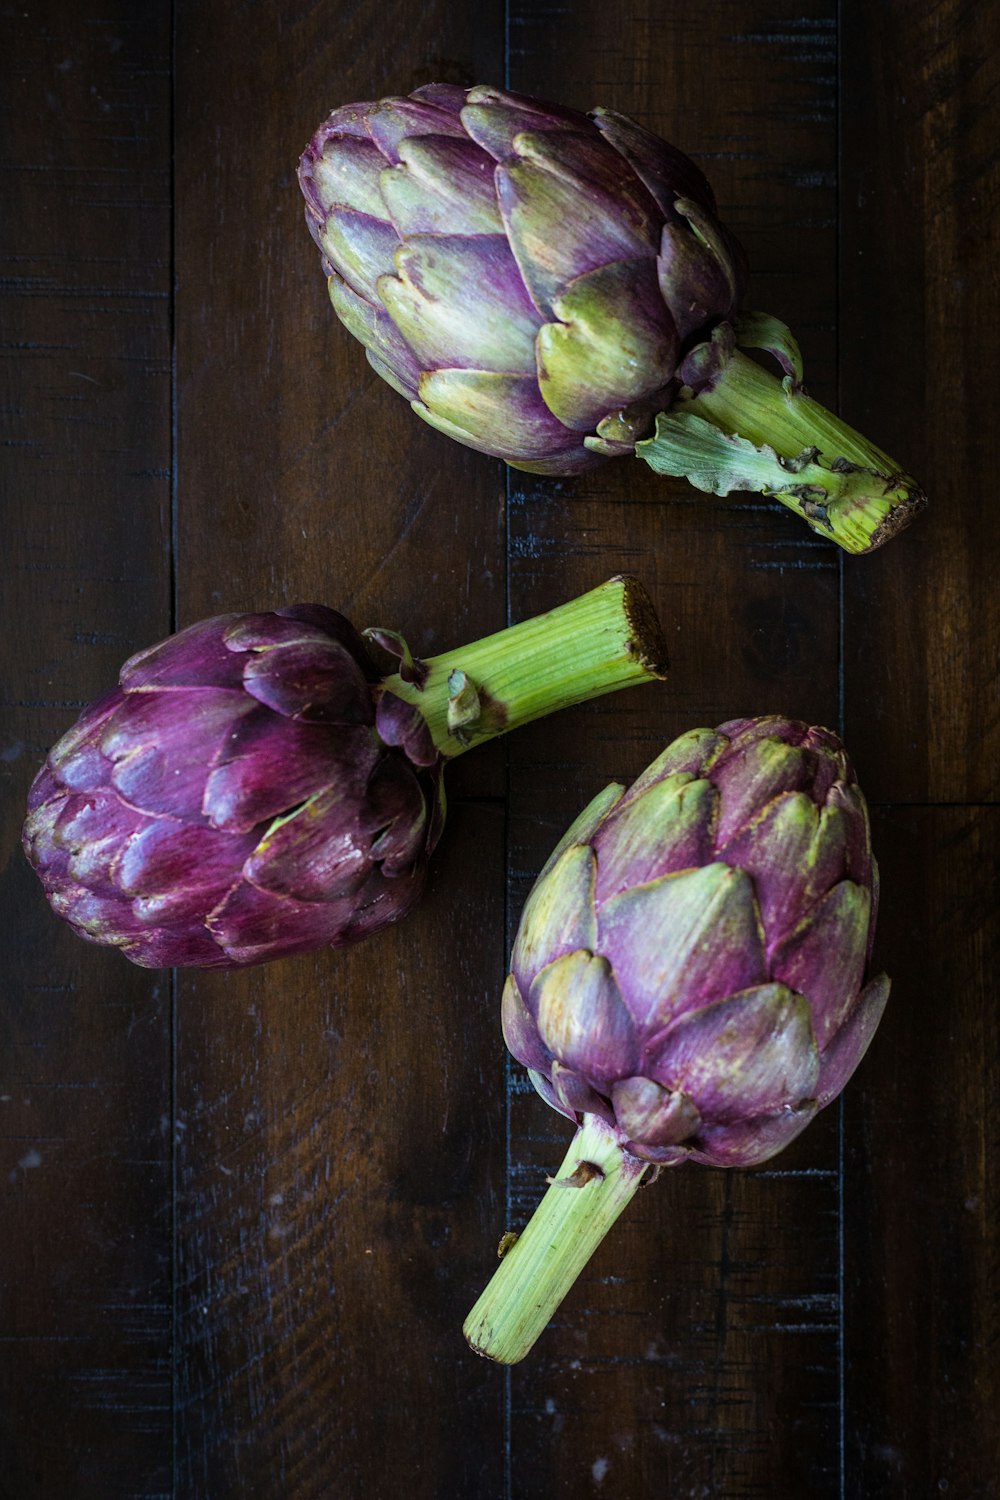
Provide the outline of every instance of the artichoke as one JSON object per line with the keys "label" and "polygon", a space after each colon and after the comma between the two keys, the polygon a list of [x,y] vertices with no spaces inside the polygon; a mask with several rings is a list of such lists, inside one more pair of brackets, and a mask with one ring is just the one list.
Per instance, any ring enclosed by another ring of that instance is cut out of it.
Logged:
{"label": "artichoke", "polygon": [[[396,633],[377,630],[360,635],[341,613],[315,604],[207,619],[130,658],[121,670],[118,688],[88,708],[50,753],[31,790],[22,842],[53,907],[84,939],[116,946],[140,966],[233,967],[358,940],[404,915],[420,894],[427,862],[444,824],[443,766],[463,750],[549,711],[664,674],[665,650],[652,606],[637,580],[618,578],[557,609],[468,646],[421,662]],[[372,643],[399,658],[399,672],[382,677],[375,663]]]}
{"label": "artichoke", "polygon": [[689,1160],[724,1167],[756,1166],[782,1149],[841,1091],[868,1047],[889,993],[887,977],[867,978],[879,891],[866,805],[844,747],[832,732],[778,717],[739,720],[682,735],[627,790],[613,783],[581,814],[552,854],[526,902],[501,1007],[505,1041],[544,1099],[580,1126],[558,1179],[472,1313],[465,1330],[476,1350],[506,1362],[521,1358],[646,1173]]}
{"label": "artichoke", "polygon": [[[741,311],[747,269],[741,247],[717,217],[712,188],[690,158],[626,117],[602,108],[588,115],[493,88],[429,85],[409,96],[347,105],[334,111],[309,143],[298,167],[308,226],[319,246],[335,312],[366,348],[372,365],[434,428],[516,467],[543,474],[576,474],[608,457],[636,452],[660,473],[682,475],[706,492],[758,491],[791,506],[814,530],[853,552],[869,551],[904,526],[925,497],[891,459],[803,393],[801,355],[789,330],[770,315]],[[769,350],[784,373],[780,380],[740,351],[745,347]]]}

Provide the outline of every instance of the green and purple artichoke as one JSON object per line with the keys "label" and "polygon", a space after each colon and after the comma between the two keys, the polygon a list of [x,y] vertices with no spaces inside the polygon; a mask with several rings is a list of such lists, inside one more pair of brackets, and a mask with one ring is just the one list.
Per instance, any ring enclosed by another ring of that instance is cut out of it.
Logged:
{"label": "green and purple artichoke", "polygon": [[141,966],[232,967],[356,941],[406,914],[417,898],[444,819],[442,767],[462,750],[557,708],[663,674],[665,651],[652,606],[635,579],[615,579],[557,610],[428,661],[416,661],[393,632],[367,631],[368,638],[400,660],[399,672],[382,677],[369,644],[339,612],[314,604],[205,620],[132,657],[121,670],[118,688],[92,706],[54,747],[32,786],[22,842],[54,909],[85,939],[116,946]]}
{"label": "green and purple artichoke", "polygon": [[605,453],[625,452],[664,404],[677,375],[684,341],[704,342],[716,322],[734,314],[744,287],[744,257],[718,220],[710,184],[690,159],[618,114],[598,109],[592,117],[487,88],[430,86],[410,97],[336,109],[307,148],[299,170],[309,225],[323,253],[334,307],[345,325],[365,344],[373,367],[408,397],[421,417],[460,441],[529,471],[567,475],[594,466]]}
{"label": "green and purple artichoke", "polygon": [[[628,790],[612,784],[580,815],[546,864],[524,907],[503,999],[503,1031],[509,1050],[527,1069],[541,1097],[581,1127],[561,1179],[584,1191],[555,1195],[556,1208],[586,1216],[593,1202],[596,1228],[574,1277],[648,1168],[692,1161],[725,1167],[757,1166],[785,1147],[842,1090],[865,1053],[889,995],[886,975],[867,978],[879,893],[867,809],[847,754],[833,732],[777,717],[738,720],[676,739]],[[521,1358],[507,1343],[513,1315],[501,1289],[485,1296],[466,1329],[474,1346],[498,1359]],[[540,1243],[533,1222],[496,1277],[530,1279],[531,1245]],[[605,1182],[612,1218],[601,1219],[602,1190]],[[551,1207],[540,1238],[553,1233]],[[581,1242],[587,1232],[577,1223],[570,1237]],[[532,1339],[555,1307],[550,1300]],[[573,1280],[564,1276],[556,1303]]]}
{"label": "green and purple artichoke", "polygon": [[[788,504],[817,531],[852,551],[867,551],[895,533],[924,502],[920,492],[889,458],[803,394],[800,353],[789,331],[772,317],[739,309],[747,279],[744,252],[717,216],[712,187],[689,157],[621,114],[597,108],[590,115],[489,87],[462,88],[435,83],[408,96],[347,105],[334,111],[309,143],[298,168],[308,226],[320,249],[335,313],[366,348],[371,365],[434,427],[463,443],[537,474],[574,475],[609,457],[638,451],[660,473],[683,475],[706,491],[758,490]],[[785,379],[780,381],[740,352],[741,347],[764,348],[777,358]]]}

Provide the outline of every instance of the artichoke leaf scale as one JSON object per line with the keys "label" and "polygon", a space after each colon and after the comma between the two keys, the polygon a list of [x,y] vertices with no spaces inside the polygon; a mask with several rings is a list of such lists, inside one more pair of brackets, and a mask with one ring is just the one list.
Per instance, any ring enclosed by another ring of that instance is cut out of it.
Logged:
{"label": "artichoke leaf scale", "polygon": [[115,874],[117,886],[124,895],[133,899],[133,910],[147,924],[188,919],[214,907],[235,884],[245,860],[252,854],[256,840],[254,833],[228,834],[194,823],[178,829],[167,820],[158,820],[139,827],[122,850]]}
{"label": "artichoke leaf scale", "polygon": [[335,206],[329,215],[322,233],[322,245],[334,268],[357,294],[372,302],[378,302],[377,282],[381,275],[393,273],[394,256],[400,242],[395,229],[386,219]]}
{"label": "artichoke leaf scale", "polygon": [[585,845],[571,845],[563,853],[543,880],[536,883],[528,897],[521,919],[512,957],[512,968],[523,994],[528,994],[532,977],[543,967],[564,954],[579,950],[596,951],[597,923],[594,907],[595,860],[592,851]]}
{"label": "artichoke leaf scale", "polygon": [[501,1028],[506,1047],[530,1070],[540,1075],[547,1075],[552,1061],[552,1056],[540,1036],[534,1019],[526,1004],[514,975],[510,973],[507,977],[502,994],[501,1007]]}
{"label": "artichoke leaf scale", "polygon": [[[535,162],[516,159],[498,166],[496,174],[498,200],[511,248],[532,299],[547,323],[555,320],[555,301],[570,281],[610,263],[654,255],[646,239],[621,215],[614,198],[591,188],[583,189]],[[586,197],[587,214],[580,213],[582,192]]]}
{"label": "artichoke leaf scale", "polygon": [[[225,754],[206,775],[202,765],[203,792],[202,807],[213,826],[239,832],[271,820],[329,785],[340,772],[348,767],[351,780],[366,776],[375,754],[369,729],[345,726],[341,728],[278,718],[261,710],[245,717]],[[345,740],[359,760],[355,766],[350,764],[349,753],[337,740]]]}
{"label": "artichoke leaf scale", "polygon": [[679,338],[686,339],[696,331],[703,328],[716,308],[726,306],[731,297],[731,284],[724,270],[715,258],[685,224],[668,222],[663,227],[659,254],[656,263],[661,296],[673,319]]}
{"label": "artichoke leaf scale", "polygon": [[275,820],[247,857],[244,869],[245,877],[254,884],[281,894],[321,903],[356,893],[378,857],[374,848],[370,849],[351,815],[363,791],[352,801],[337,784],[321,789],[291,814]]}
{"label": "artichoke leaf scale", "polygon": [[380,179],[386,160],[376,145],[370,140],[347,136],[332,138],[312,167],[313,189],[321,203],[349,208],[376,218],[385,218],[386,205],[382,195]]}
{"label": "artichoke leaf scale", "polygon": [[677,1145],[693,1136],[701,1124],[701,1117],[693,1101],[679,1089],[672,1090],[646,1076],[633,1076],[620,1079],[613,1085],[611,1096],[616,1122],[629,1139],[629,1150],[641,1142],[638,1154],[644,1154],[643,1148]]}
{"label": "artichoke leaf scale", "polygon": [[[229,962],[252,963],[263,953],[272,958],[299,951],[305,946],[315,947],[339,941],[356,906],[355,896],[321,902],[313,902],[263,888],[246,881],[239,881],[206,918],[205,925]],[[416,899],[417,890],[407,893],[411,901]]]}
{"label": "artichoke leaf scale", "polygon": [[717,862],[699,868],[666,875],[628,890],[602,904],[599,914],[599,951],[610,959],[627,1005],[637,1025],[645,1031],[667,1025],[686,1012],[766,980],[762,937],[752,883],[745,873]]}
{"label": "artichoke leaf scale", "polygon": [[691,159],[660,136],[654,134],[630,118],[603,107],[597,107],[591,113],[591,118],[606,140],[623,156],[646,187],[666,218],[676,217],[675,202],[679,196],[697,201],[714,214],[716,210],[714,193],[706,177]]}
{"label": "artichoke leaf scale", "polygon": [[579,431],[591,431],[608,411],[628,406],[664,386],[673,375],[678,351],[675,326],[659,294],[652,260],[645,258],[610,263],[574,279],[553,300],[553,309],[560,321],[544,324],[538,333],[537,362],[540,388],[547,405],[563,423]]}
{"label": "artichoke leaf scale", "polygon": [[890,991],[890,981],[884,973],[872,979],[862,990],[850,1008],[839,1030],[833,1036],[821,1055],[820,1072],[816,1090],[819,1107],[823,1107],[841,1092],[864,1056],[883,1014]]}
{"label": "artichoke leaf scale", "polygon": [[667,775],[615,809],[595,833],[593,845],[597,859],[596,891],[599,905],[632,886],[645,884],[657,877],[706,864],[711,856],[710,842],[716,799],[715,791],[708,780],[696,780],[689,771]]}
{"label": "artichoke leaf scale", "polygon": [[719,817],[716,835],[719,845],[723,844],[741,829],[774,797],[783,792],[803,790],[812,782],[812,757],[795,746],[769,738],[759,740],[749,745],[737,755],[722,753],[712,770],[712,780],[719,792]]}
{"label": "artichoke leaf scale", "polygon": [[493,158],[472,143],[444,138],[416,137],[401,144],[399,165],[382,170],[380,181],[381,194],[401,238],[416,233],[471,234],[503,234],[503,224],[495,198]]}
{"label": "artichoke leaf scale", "polygon": [[844,876],[843,816],[838,808],[818,808],[806,792],[784,792],[771,799],[761,811],[718,849],[721,859],[748,872],[753,878],[770,955],[791,929],[803,920],[823,893]]}
{"label": "artichoke leaf scale", "polygon": [[703,1117],[725,1124],[794,1107],[812,1099],[819,1076],[820,1062],[807,999],[779,983],[765,983],[684,1015],[661,1036],[651,1040],[646,1049],[646,1065],[652,1078],[666,1087],[681,1090],[693,1100]]}
{"label": "artichoke leaf scale", "polygon": [[[111,790],[83,795],[72,795],[56,802],[46,814],[53,820],[47,834],[64,856],[63,872],[68,879],[83,885],[106,889],[109,893],[118,888],[121,864],[134,839],[141,817]],[[171,828],[177,828],[176,820],[157,820]]]}
{"label": "artichoke leaf scale", "polygon": [[852,881],[843,880],[826,893],[805,918],[779,945],[773,955],[770,967],[775,978],[808,997],[812,1009],[814,1029],[821,1049],[825,1048],[833,1035],[843,1022],[860,987],[865,963],[871,904],[870,892]]}
{"label": "artichoke leaf scale", "polygon": [[395,365],[391,365],[369,348],[366,352],[366,358],[371,368],[399,394],[405,398],[416,411],[419,376],[419,371],[412,384],[408,383]]}
{"label": "artichoke leaf scale", "polygon": [[719,730],[697,729],[680,735],[655,758],[626,790],[623,803],[638,797],[651,785],[668,775],[685,772],[696,778],[704,776],[729,744],[729,740]]}
{"label": "artichoke leaf scale", "polygon": [[564,850],[572,844],[584,844],[590,842],[592,836],[603,823],[607,816],[622,799],[624,788],[621,783],[611,782],[593,798],[570,825],[557,843],[543,866],[539,876],[539,881],[546,875],[562,854]]}
{"label": "artichoke leaf scale", "polygon": [[729,1124],[718,1122],[703,1125],[698,1137],[691,1145],[688,1160],[707,1165],[728,1168],[743,1168],[761,1165],[783,1150],[804,1131],[817,1113],[818,1105],[811,1100],[796,1109],[783,1109],[771,1114],[737,1120]]}
{"label": "artichoke leaf scale", "polygon": [[206,812],[203,803],[206,767],[215,766],[240,724],[255,713],[255,703],[244,694],[224,688],[207,695],[201,694],[198,705],[179,719],[173,693],[137,693],[122,702],[116,714],[107,721],[100,743],[101,754],[111,765],[109,782],[125,804],[139,812],[169,815],[187,821],[199,821]]}
{"label": "artichoke leaf scale", "polygon": [[[131,693],[175,689],[184,691],[202,687],[226,687],[238,689],[242,680],[241,664],[226,643],[226,622],[235,622],[240,618],[235,615],[216,616],[219,626],[213,621],[200,621],[182,630],[168,642],[160,642],[136,652],[123,664],[119,674],[120,686]],[[110,693],[90,708],[60,742],[60,746],[69,746],[80,735],[89,733],[99,717],[106,717],[120,702],[117,693]]]}
{"label": "artichoke leaf scale", "polygon": [[380,300],[373,303],[355,292],[336,274],[329,278],[328,286],[331,302],[340,321],[365,347],[369,360],[378,373],[411,402],[416,396],[421,372],[420,365],[402,338]]}
{"label": "artichoke leaf scale", "polygon": [[516,137],[523,132],[550,133],[565,131],[578,131],[586,124],[585,117],[577,112],[547,102],[541,107],[537,101],[486,85],[471,88],[461,115],[462,124],[470,137],[498,163],[514,154]]}
{"label": "artichoke leaf scale", "polygon": [[[495,453],[495,443],[488,444],[464,427],[446,417],[440,412],[432,409],[418,398],[411,400],[411,408],[425,423],[446,436],[463,445],[487,454]],[[378,371],[379,365],[369,351],[368,358],[373,367]],[[506,453],[498,455],[509,461]]]}
{"label": "artichoke leaf scale", "polygon": [[412,236],[395,253],[396,274],[379,278],[377,292],[399,333],[423,369],[476,369],[501,374],[533,376],[535,371],[535,337],[539,322],[503,236]]}
{"label": "artichoke leaf scale", "polygon": [[541,1098],[552,1108],[569,1118],[574,1124],[578,1123],[578,1117],[576,1109],[565,1102],[556,1089],[546,1071],[528,1068],[528,1076],[534,1088]]}
{"label": "artichoke leaf scale", "polygon": [[635,1029],[607,959],[586,950],[575,950],[554,960],[536,974],[528,996],[528,1010],[535,1016],[539,1034],[545,1047],[561,1064],[584,1075],[596,1085],[633,1072],[639,1063],[639,1050]]}
{"label": "artichoke leaf scale", "polygon": [[427,100],[398,96],[383,99],[371,106],[367,116],[367,124],[371,138],[385,159],[392,163],[398,162],[403,144],[414,137],[427,136],[452,136],[461,140],[465,133],[458,117],[452,108],[442,107]]}
{"label": "artichoke leaf scale", "polygon": [[609,204],[614,201],[616,216],[644,247],[646,255],[655,254],[658,243],[662,214],[652,195],[622,157],[606,150],[603,140],[578,132],[539,132],[523,131],[514,139],[514,154],[518,160],[538,168],[561,180],[579,203],[582,198],[589,208],[592,199]]}
{"label": "artichoke leaf scale", "polygon": [[434,425],[447,424],[464,432],[466,442],[487,450],[497,431],[503,431],[508,449],[522,460],[541,459],[550,454],[555,441],[567,449],[576,435],[559,423],[542,401],[534,375],[524,376],[472,369],[457,368],[425,372],[421,378],[419,390],[421,414]]}
{"label": "artichoke leaf scale", "polygon": [[351,655],[339,640],[308,637],[290,642],[279,648],[260,649],[247,657],[241,680],[248,694],[278,715],[303,721],[351,725],[370,725],[374,717],[369,689],[364,679],[351,672]]}

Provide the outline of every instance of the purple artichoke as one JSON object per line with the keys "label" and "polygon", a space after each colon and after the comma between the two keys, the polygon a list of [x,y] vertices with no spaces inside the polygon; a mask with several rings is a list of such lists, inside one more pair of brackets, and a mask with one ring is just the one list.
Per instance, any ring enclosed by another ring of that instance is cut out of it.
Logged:
{"label": "purple artichoke", "polygon": [[[588,1189],[569,1198],[593,1201],[596,1228],[574,1277],[648,1168],[690,1160],[724,1167],[757,1165],[781,1150],[841,1091],[863,1056],[883,1011],[890,984],[884,974],[866,981],[879,891],[866,805],[845,750],[832,732],[772,716],[682,735],[627,790],[612,784],[579,816],[542,871],[522,915],[503,1000],[504,1039],[545,1100],[581,1126],[565,1177]],[[520,1358],[526,1348],[507,1356],[508,1311],[489,1290],[467,1329],[475,1346],[499,1359]],[[515,1246],[511,1267],[524,1280],[531,1252]],[[548,1302],[534,1338],[571,1281],[564,1276],[555,1302]],[[612,1215],[601,1219],[604,1183]],[[573,1226],[577,1254],[586,1231]],[[551,1213],[541,1237],[553,1235]]]}
{"label": "purple artichoke", "polygon": [[116,690],[91,706],[51,751],[31,790],[23,844],[53,907],[84,939],[114,945],[142,966],[231,967],[356,941],[406,913],[418,897],[443,821],[442,766],[463,749],[559,707],[664,673],[662,638],[648,599],[635,580],[617,579],[546,615],[425,662],[414,660],[398,636],[375,630],[367,635],[400,658],[400,672],[383,679],[363,638],[341,614],[319,605],[301,605],[269,613],[221,616],[192,626],[126,661]]}
{"label": "purple artichoke", "polygon": [[[710,184],[688,158],[622,116],[600,109],[592,117],[492,89],[432,86],[406,98],[347,106],[332,113],[306,151],[299,170],[309,225],[325,258],[332,302],[343,323],[366,345],[372,366],[409,399],[425,420],[466,444],[534,472],[567,474],[593,466],[604,452],[624,452],[663,406],[680,364],[682,340],[704,341],[715,322],[734,313],[744,286],[743,253],[717,220]],[[596,449],[583,443],[588,433],[600,438]]]}
{"label": "purple artichoke", "polygon": [[[739,312],[747,273],[742,249],[718,218],[712,188],[690,158],[626,117],[601,108],[588,115],[490,87],[430,85],[406,97],[346,105],[333,112],[308,145],[298,168],[309,229],[320,247],[335,312],[368,351],[369,361],[425,421],[458,441],[535,473],[576,474],[607,458],[637,451],[659,472],[684,475],[703,491],[758,490],[790,505],[815,529],[853,551],[868,551],[903,525],[924,498],[891,460],[802,393],[800,353],[788,329],[767,315]],[[738,346],[768,348],[787,376],[783,383],[740,352]]]}

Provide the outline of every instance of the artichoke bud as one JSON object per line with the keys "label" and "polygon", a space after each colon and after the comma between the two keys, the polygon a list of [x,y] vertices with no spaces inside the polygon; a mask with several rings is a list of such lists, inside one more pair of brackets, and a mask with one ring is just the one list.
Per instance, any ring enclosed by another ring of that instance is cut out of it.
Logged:
{"label": "artichoke bud", "polygon": [[[787,328],[771,315],[740,311],[748,271],[743,249],[718,217],[711,187],[691,159],[635,122],[600,108],[588,115],[494,88],[430,85],[409,96],[336,109],[310,141],[298,165],[308,227],[319,247],[335,314],[365,347],[370,364],[430,426],[460,442],[532,473],[573,476],[613,457],[637,453],[659,473],[682,476],[709,494],[751,489],[787,504],[817,532],[855,553],[880,545],[926,503],[921,490],[884,453],[804,394],[799,350]],[[809,488],[784,484],[778,463],[814,446],[822,452]],[[785,373],[779,379],[740,352],[743,347],[766,349]],[[663,419],[675,413],[687,417],[679,426]]]}
{"label": "artichoke bud", "polygon": [[879,889],[865,803],[844,747],[832,732],[772,715],[693,731],[672,742],[628,790],[612,785],[583,811],[546,864],[524,907],[502,1000],[503,1037],[543,1099],[579,1127],[561,1168],[464,1323],[471,1348],[494,1360],[510,1364],[524,1358],[590,1257],[640,1186],[663,1168],[690,1160],[722,1167],[755,1166],[781,1150],[840,1092],[864,1055],[888,999],[889,979],[867,976]]}
{"label": "artichoke bud", "polygon": [[[538,473],[576,473],[602,461],[598,438],[630,451],[651,425],[677,367],[682,339],[688,347],[737,309],[746,276],[743,252],[717,219],[711,189],[692,161],[636,124],[605,110],[589,116],[485,86],[466,90],[432,86],[404,99],[335,110],[307,147],[298,169],[308,224],[322,251],[335,312],[366,347],[370,361],[426,421],[466,444]],[[617,418],[624,407],[637,413],[626,423]]]}
{"label": "artichoke bud", "polygon": [[[457,753],[543,713],[664,674],[665,651],[653,608],[637,580],[619,577],[539,618],[421,662],[397,632],[374,629],[361,636],[344,616],[319,604],[207,619],[130,658],[122,668],[117,689],[90,707],[53,748],[31,789],[22,843],[52,906],[85,939],[115,946],[141,966],[231,967],[357,941],[405,915],[418,897],[445,819],[443,767]],[[370,641],[394,656],[399,670],[384,678],[369,651]],[[475,663],[475,681],[461,663]]]}
{"label": "artichoke bud", "polygon": [[377,670],[362,638],[342,615],[318,605],[301,605],[266,614],[224,616],[206,620],[131,658],[121,670],[119,686],[54,747],[32,790],[23,843],[54,907],[86,939],[119,947],[131,960],[146,966],[231,967],[355,940],[406,912],[421,892],[426,862],[441,828],[441,760],[425,731],[417,755],[403,734],[379,734],[378,721],[386,722]]}
{"label": "artichoke bud", "polygon": [[863,1054],[889,991],[885,977],[866,982],[865,969],[873,936],[876,880],[865,803],[844,749],[830,732],[773,716],[684,735],[591,825],[584,827],[545,871],[528,898],[515,943],[503,1010],[507,1046],[531,1069],[543,1097],[576,1120],[589,1109],[608,1121],[629,1153],[650,1161],[746,1165],[765,1160],[798,1134],[820,1106],[839,1092]]}

